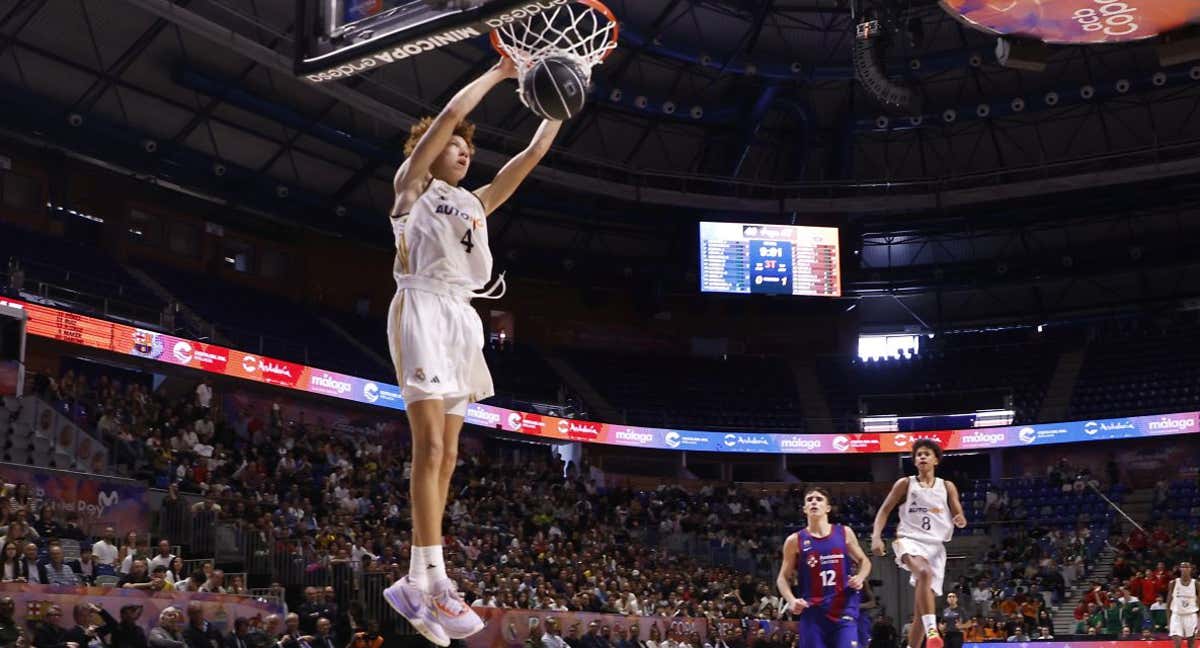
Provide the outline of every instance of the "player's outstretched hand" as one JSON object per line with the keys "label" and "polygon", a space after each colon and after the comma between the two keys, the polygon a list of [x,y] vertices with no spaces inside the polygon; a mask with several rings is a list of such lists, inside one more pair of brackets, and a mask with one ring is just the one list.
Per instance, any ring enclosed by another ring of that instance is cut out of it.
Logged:
{"label": "player's outstretched hand", "polygon": [[956,528],[965,528],[967,525],[967,520],[963,514],[959,514],[953,517],[953,523]]}
{"label": "player's outstretched hand", "polygon": [[507,79],[516,79],[518,76],[518,69],[514,61],[509,56],[502,56],[497,64],[492,68],[498,71]]}
{"label": "player's outstretched hand", "polygon": [[864,586],[864,578],[860,575],[856,574],[849,579],[848,584],[849,587],[855,590],[861,590]]}
{"label": "player's outstretched hand", "polygon": [[885,546],[881,538],[872,536],[871,545],[872,552],[877,556],[883,557],[886,552]]}
{"label": "player's outstretched hand", "polygon": [[791,602],[791,604],[787,607],[789,612],[794,615],[799,615],[810,605],[803,599],[797,598]]}

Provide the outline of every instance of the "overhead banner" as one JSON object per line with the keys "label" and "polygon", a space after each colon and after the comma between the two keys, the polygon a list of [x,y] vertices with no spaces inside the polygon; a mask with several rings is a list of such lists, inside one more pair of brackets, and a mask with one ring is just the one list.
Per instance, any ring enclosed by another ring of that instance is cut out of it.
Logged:
{"label": "overhead banner", "polygon": [[[869,433],[834,435],[768,433],[753,431],[707,431],[653,428],[562,418],[473,403],[466,412],[466,423],[500,431],[563,441],[607,444],[650,449],[708,452],[778,454],[857,454],[910,452],[913,441],[924,438],[935,439],[946,450],[977,450],[1200,433],[1200,411],[1073,422],[904,433]],[[0,299],[0,303],[27,309],[29,334],[243,379],[374,406],[403,410],[404,404],[397,385],[378,382],[277,359],[255,355],[21,301]]]}
{"label": "overhead banner", "polygon": [[1200,21],[1200,3],[1195,0],[941,0],[942,7],[975,28],[995,34],[1018,36],[1058,44],[1087,44],[1123,42],[1149,38]]}

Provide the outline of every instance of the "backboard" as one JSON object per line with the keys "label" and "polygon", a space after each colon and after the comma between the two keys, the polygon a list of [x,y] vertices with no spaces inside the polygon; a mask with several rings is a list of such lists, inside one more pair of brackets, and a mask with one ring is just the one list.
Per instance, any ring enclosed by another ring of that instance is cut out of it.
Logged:
{"label": "backboard", "polygon": [[[497,27],[515,22],[568,3],[573,0],[460,0],[456,2],[419,0],[297,0],[298,33],[295,62],[296,74],[317,83],[345,78],[455,43],[486,35]],[[436,6],[459,6],[466,7],[441,9]]]}

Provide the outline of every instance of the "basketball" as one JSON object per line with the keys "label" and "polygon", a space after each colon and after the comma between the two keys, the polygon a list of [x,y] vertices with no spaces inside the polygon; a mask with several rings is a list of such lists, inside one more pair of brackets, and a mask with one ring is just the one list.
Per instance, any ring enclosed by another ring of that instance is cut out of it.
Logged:
{"label": "basketball", "polygon": [[535,61],[526,72],[521,87],[521,98],[524,104],[541,118],[557,121],[564,121],[578,114],[583,108],[586,98],[586,76],[583,66],[567,56],[551,56]]}

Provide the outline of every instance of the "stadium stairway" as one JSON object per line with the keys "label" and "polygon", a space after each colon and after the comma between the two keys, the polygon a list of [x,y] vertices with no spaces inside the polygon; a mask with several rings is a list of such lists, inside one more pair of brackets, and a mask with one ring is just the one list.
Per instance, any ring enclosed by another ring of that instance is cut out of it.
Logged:
{"label": "stadium stairway", "polygon": [[564,358],[559,355],[539,350],[546,364],[551,367],[566,386],[582,398],[588,409],[596,420],[616,422],[625,420],[623,415],[582,375]]}
{"label": "stadium stairway", "polygon": [[[1093,569],[1073,586],[1062,603],[1053,614],[1054,634],[1073,634],[1075,625],[1074,612],[1093,582],[1107,583],[1111,576],[1116,551],[1110,543],[1098,556]],[[1154,492],[1152,488],[1131,490],[1122,500],[1121,510],[1143,526],[1147,524],[1153,510]],[[1126,536],[1133,529],[1133,525],[1119,513],[1116,519],[1119,524],[1120,536]]]}
{"label": "stadium stairway", "polygon": [[[125,271],[147,290],[168,304],[174,303],[179,305],[179,311],[187,332],[202,340],[208,337],[211,342],[229,347],[234,346],[231,340],[220,333],[214,325],[200,317],[195,311],[169,291],[166,287],[154,279],[148,274],[140,269],[127,265],[122,265]],[[168,333],[179,334],[176,330]]]}
{"label": "stadium stairway", "polygon": [[1111,575],[1115,558],[1115,549],[1109,544],[1099,555],[1093,568],[1086,577],[1082,577],[1074,583],[1064,598],[1063,602],[1053,613],[1052,618],[1054,626],[1053,635],[1074,635],[1075,624],[1074,611],[1090,588],[1092,581],[1107,583]]}
{"label": "stadium stairway", "polygon": [[1086,354],[1085,348],[1068,351],[1061,354],[1051,379],[1047,386],[1046,395],[1041,405],[1037,421],[1058,421],[1067,419],[1070,403]]}
{"label": "stadium stairway", "polygon": [[798,399],[802,409],[809,419],[807,431],[811,433],[824,434],[831,434],[835,432],[828,402],[825,397],[823,388],[818,377],[816,367],[811,360],[806,363],[794,359],[790,364],[795,378]]}
{"label": "stadium stairway", "polygon": [[318,321],[346,343],[359,350],[365,357],[379,365],[384,374],[394,370],[391,361],[373,348],[361,341],[350,332],[328,317],[317,317]]}

